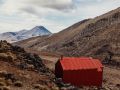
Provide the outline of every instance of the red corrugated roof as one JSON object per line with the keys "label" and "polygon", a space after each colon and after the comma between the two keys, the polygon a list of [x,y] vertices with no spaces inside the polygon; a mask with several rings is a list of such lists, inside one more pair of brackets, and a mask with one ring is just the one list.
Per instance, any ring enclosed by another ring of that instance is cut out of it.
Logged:
{"label": "red corrugated roof", "polygon": [[74,70],[87,69],[98,69],[100,72],[102,67],[103,67],[101,63],[98,59],[94,59],[85,57],[77,58],[71,57],[73,58],[64,57],[64,59],[63,57],[61,61],[60,59],[60,62],[64,70]]}

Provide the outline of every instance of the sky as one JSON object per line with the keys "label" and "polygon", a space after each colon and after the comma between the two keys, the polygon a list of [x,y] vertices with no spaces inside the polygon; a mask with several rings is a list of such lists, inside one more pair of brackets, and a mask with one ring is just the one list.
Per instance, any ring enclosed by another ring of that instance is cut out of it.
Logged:
{"label": "sky", "polygon": [[47,28],[49,30],[54,33],[58,32],[66,28],[71,25],[80,21],[84,19],[91,18],[101,15],[107,12],[117,8],[120,6],[120,0],[0,0],[0,33],[7,32],[19,31],[25,29],[29,30],[36,26],[43,26]]}

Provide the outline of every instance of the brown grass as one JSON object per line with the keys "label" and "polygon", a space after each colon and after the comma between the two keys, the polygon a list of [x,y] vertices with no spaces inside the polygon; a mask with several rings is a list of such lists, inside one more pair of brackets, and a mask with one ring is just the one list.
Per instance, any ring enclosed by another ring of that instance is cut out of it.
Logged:
{"label": "brown grass", "polygon": [[47,87],[39,84],[34,84],[33,87],[35,89],[45,90],[49,90]]}
{"label": "brown grass", "polygon": [[14,81],[14,86],[19,87],[23,87],[23,83],[20,81],[16,81],[15,83]]}

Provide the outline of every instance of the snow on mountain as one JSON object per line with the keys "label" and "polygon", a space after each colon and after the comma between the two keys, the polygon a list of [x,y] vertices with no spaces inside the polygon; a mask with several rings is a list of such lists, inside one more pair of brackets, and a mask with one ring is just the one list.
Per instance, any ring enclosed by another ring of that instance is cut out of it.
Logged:
{"label": "snow on mountain", "polygon": [[27,32],[24,33],[24,35],[26,35],[28,37],[34,37],[39,36],[48,35],[52,33],[45,28],[46,27],[41,26],[37,26]]}
{"label": "snow on mountain", "polygon": [[16,33],[14,32],[8,32],[0,34],[0,40],[7,40],[9,42],[13,42],[17,41],[16,37]]}
{"label": "snow on mountain", "polygon": [[21,35],[27,32],[29,30],[23,29],[25,30],[18,31],[17,34]]}
{"label": "snow on mountain", "polygon": [[33,37],[47,35],[53,34],[51,32],[44,27],[42,26],[37,26],[32,29],[30,30],[23,30],[16,32],[8,32],[0,34],[0,40],[6,40],[11,43],[14,42],[20,41],[26,39]]}

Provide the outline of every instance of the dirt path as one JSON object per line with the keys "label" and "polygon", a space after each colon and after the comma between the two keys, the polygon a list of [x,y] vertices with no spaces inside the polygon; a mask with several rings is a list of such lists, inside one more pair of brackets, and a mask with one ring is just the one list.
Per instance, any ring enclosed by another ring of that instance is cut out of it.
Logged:
{"label": "dirt path", "polygon": [[59,60],[59,57],[53,56],[45,56],[41,55],[40,57],[44,60],[45,65],[50,69],[54,71],[55,67],[55,63]]}

